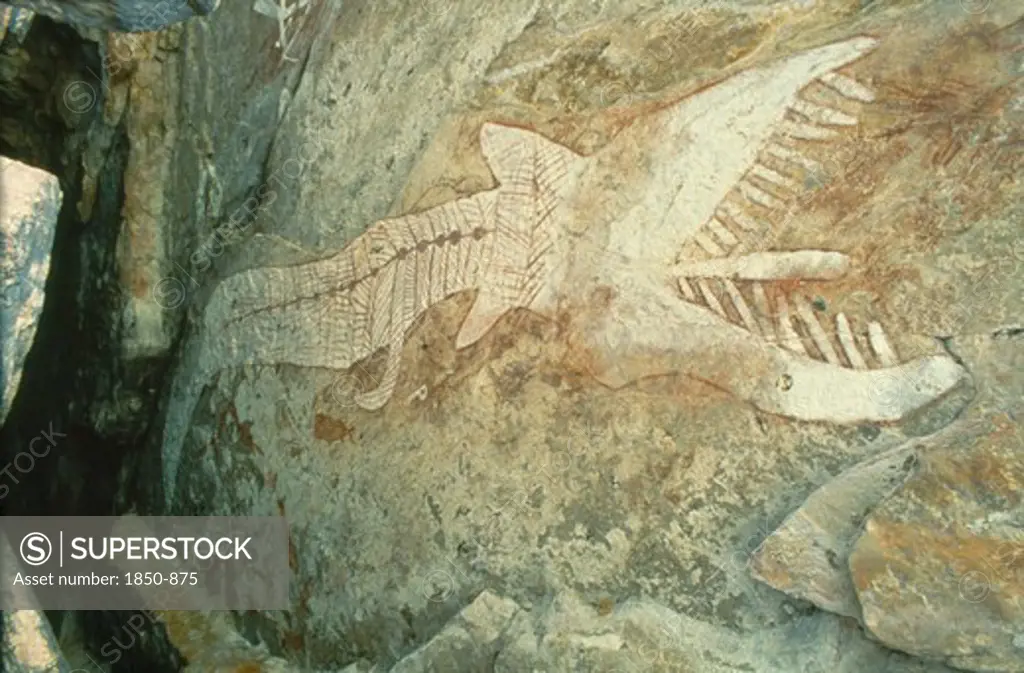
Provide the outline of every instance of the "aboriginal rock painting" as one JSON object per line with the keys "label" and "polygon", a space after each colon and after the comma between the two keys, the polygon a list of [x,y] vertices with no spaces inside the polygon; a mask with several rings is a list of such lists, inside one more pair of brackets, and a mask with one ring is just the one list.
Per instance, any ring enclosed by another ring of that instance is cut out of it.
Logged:
{"label": "aboriginal rock painting", "polygon": [[[859,121],[852,111],[873,104],[872,91],[840,71],[875,49],[877,39],[861,36],[807,51],[738,74],[634,120],[601,149],[586,157],[526,129],[486,122],[480,132],[480,147],[498,186],[418,213],[378,221],[333,257],[292,267],[252,269],[223,280],[207,305],[198,373],[183,399],[171,400],[188,416],[205,379],[222,368],[246,363],[287,364],[344,370],[386,348],[386,362],[378,387],[358,393],[355,401],[368,411],[382,408],[391,397],[402,367],[402,346],[412,323],[429,307],[458,292],[476,292],[475,301],[458,334],[455,347],[464,348],[479,340],[511,309],[524,308],[546,317],[570,315],[569,343],[588,352],[595,380],[615,389],[652,374],[684,374],[709,382],[764,411],[796,419],[849,423],[898,420],[950,390],[966,372],[944,353],[901,362],[880,324],[855,325],[842,312],[827,322],[814,313],[804,298],[786,294],[793,281],[837,279],[850,270],[850,257],[836,250],[775,250],[765,246],[767,219],[761,215],[800,188],[785,167],[815,168],[803,147],[835,138]],[[844,104],[831,106],[807,96],[812,87],[827,89]]]}

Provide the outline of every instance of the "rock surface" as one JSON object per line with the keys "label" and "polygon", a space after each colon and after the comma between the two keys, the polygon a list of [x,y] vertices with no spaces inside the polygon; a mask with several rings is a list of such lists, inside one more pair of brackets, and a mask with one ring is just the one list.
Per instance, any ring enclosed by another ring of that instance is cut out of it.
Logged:
{"label": "rock surface", "polygon": [[0,426],[6,417],[20,382],[25,359],[32,345],[45,298],[45,286],[50,266],[50,257],[63,196],[57,178],[43,170],[0,156]]}
{"label": "rock surface", "polygon": [[978,442],[967,442],[924,453],[920,473],[867,517],[864,534],[858,539],[848,562],[866,626],[886,645],[925,657],[944,660],[956,667],[976,671],[1024,672],[1024,435],[1018,422],[1006,417]]}
{"label": "rock surface", "polygon": [[969,446],[982,432],[979,423],[955,422],[936,433],[900,444],[849,469],[817,490],[765,540],[751,558],[751,570],[754,577],[778,590],[810,602],[829,612],[860,619],[861,609],[849,570],[850,554],[863,533],[865,521],[870,513],[919,469],[920,456],[941,448]]}
{"label": "rock surface", "polygon": [[860,610],[847,567],[850,550],[862,531],[863,516],[901,484],[911,473],[917,458],[912,448],[902,445],[850,469],[815,491],[799,509],[765,540],[752,557],[751,568],[754,577],[780,591],[810,602],[827,611],[858,619]]}
{"label": "rock surface", "polygon": [[61,654],[45,614],[42,610],[19,610],[3,614],[3,650],[0,657],[7,673],[64,673],[71,669]]}
{"label": "rock surface", "polygon": [[[520,673],[524,671],[569,671],[669,673],[730,673],[741,670],[756,673],[772,673],[783,671],[856,673],[862,671],[909,672],[914,671],[950,671],[943,668],[924,668],[910,657],[879,649],[857,637],[855,625],[822,621],[813,616],[803,616],[787,626],[744,635],[686,617],[652,601],[632,600],[621,605],[592,605],[571,594],[559,594],[546,604],[529,611],[485,592],[422,648],[390,669],[391,673],[426,673],[436,671],[493,671],[497,673]],[[823,659],[817,647],[806,647],[810,641],[832,648],[833,653]],[[486,601],[489,609],[481,610],[479,603]]]}
{"label": "rock surface", "polygon": [[429,671],[458,670],[485,670],[492,665],[501,649],[503,636],[520,609],[514,602],[485,591],[466,607],[433,638],[425,645],[390,669],[392,673],[417,673]]}
{"label": "rock surface", "polygon": [[6,40],[8,44],[12,43],[16,44],[21,42],[24,38],[31,23],[34,13],[29,10],[23,9],[18,9],[3,5],[0,9],[0,49],[4,46]]}
{"label": "rock surface", "polygon": [[[50,624],[29,586],[4,587],[4,604],[11,595],[19,595],[19,604],[31,606],[35,609],[7,610],[0,615],[0,664],[6,673],[69,673],[71,668],[62,653]],[[18,563],[6,534],[0,536],[0,559],[6,567]]]}
{"label": "rock surface", "polygon": [[[256,188],[270,179],[262,169],[291,92],[303,70],[316,30],[339,3],[305,3],[281,21],[266,3],[232,3],[209,16],[181,23],[159,33],[110,34],[94,29],[69,27],[37,13],[0,6],[0,153],[58,176],[64,193],[46,299],[32,351],[25,364],[18,395],[0,431],[0,498],[5,515],[88,515],[130,511],[159,480],[159,458],[151,461],[138,447],[152,419],[167,359],[192,293],[224,249],[206,245]],[[112,665],[99,650],[113,636],[123,638],[130,613],[50,613],[73,667],[108,671]],[[162,632],[156,628],[121,655],[118,664],[123,670],[177,671],[178,660]],[[6,250],[0,250],[3,266],[13,261]],[[6,215],[7,200],[0,204],[0,219]],[[4,336],[4,347],[19,346]]]}
{"label": "rock surface", "polygon": [[[494,670],[619,670],[948,671],[944,663],[893,653],[852,621],[816,610],[756,582],[748,569],[751,554],[802,501],[851,467],[964,416],[1007,412],[1020,389],[1021,262],[1022,13],[1018,3],[993,1],[976,13],[957,3],[727,3],[708,8],[626,2],[401,3],[339,8],[286,110],[262,175],[275,198],[261,201],[250,227],[268,236],[193,247],[175,239],[168,257],[190,270],[221,254],[216,274],[259,269],[230,281],[237,295],[205,288],[195,299],[216,298],[196,323],[229,324],[239,310],[296,298],[296,285],[273,268],[331,256],[381,218],[419,212],[501,185],[480,141],[484,122],[523,127],[584,157],[599,156],[631,121],[739,76],[823,47],[871,37],[879,46],[841,71],[848,100],[827,99],[841,122],[831,143],[795,143],[809,162],[789,175],[798,206],[765,237],[765,250],[841,252],[852,271],[839,280],[785,279],[783,291],[806,297],[787,319],[805,349],[857,369],[838,326],[829,352],[811,326],[851,323],[865,356],[950,362],[970,373],[963,386],[944,394],[913,387],[920,370],[891,371],[861,397],[836,384],[804,398],[809,408],[843,409],[844,392],[887,422],[803,421],[762,409],[803,382],[743,368],[777,345],[739,357],[711,352],[688,364],[707,378],[671,373],[615,385],[616,358],[588,359],[567,334],[572,308],[550,320],[521,307],[503,315],[471,346],[455,348],[467,315],[480,317],[477,288],[435,302],[396,345],[401,365],[390,400],[379,412],[360,408],[351,392],[372,390],[390,369],[383,349],[346,370],[285,361],[222,370],[175,430],[185,438],[179,462],[164,474],[173,513],[286,515],[293,535],[295,608],[287,614],[245,615],[239,629],[259,635],[279,657],[315,668],[339,668],[367,659],[381,669],[429,670],[432,655],[451,670],[476,670],[481,657],[496,652]],[[602,214],[665,206],[635,201],[647,185],[639,167],[659,170],[692,139],[680,137],[632,155],[620,147],[606,190],[573,207],[592,216],[569,224],[602,229]],[[249,132],[220,125],[218,151],[187,169],[203,176],[193,207],[224,213],[241,206],[246,165]],[[306,363],[322,363],[344,351],[327,337],[346,314],[323,305],[278,330],[252,329],[222,352],[281,353],[312,344]],[[491,593],[520,607],[501,637],[477,636],[461,612]],[[638,286],[594,288],[586,308],[599,316],[602,298],[627,322],[636,318],[621,300]],[[724,284],[710,287],[699,310],[713,313],[712,295],[735,323]],[[202,375],[191,340],[183,348],[179,377]],[[840,552],[854,526],[837,516],[845,532],[817,543]],[[669,330],[669,346],[691,343],[695,330]],[[615,343],[613,324],[601,326],[610,353],[638,342]],[[900,403],[909,391],[930,402],[908,412]],[[657,369],[656,351],[625,370]],[[202,101],[201,86],[190,81],[182,100]],[[305,291],[340,282],[313,274]],[[877,320],[892,343],[865,332]],[[236,203],[216,198],[230,179]],[[754,375],[779,387],[743,387]],[[817,592],[830,601],[841,593],[828,586]],[[160,265],[138,266],[150,280]]]}
{"label": "rock surface", "polygon": [[299,673],[302,669],[269,654],[265,646],[253,645],[240,635],[223,613],[208,613],[177,611],[171,612],[159,611],[155,613],[166,629],[170,640],[188,663],[181,670],[187,673],[201,673],[209,671],[258,671],[262,673]]}
{"label": "rock surface", "polygon": [[219,5],[219,0],[77,0],[73,2],[48,0],[7,0],[4,4],[30,11],[73,26],[116,32],[152,32],[164,29],[170,25],[212,12]]}

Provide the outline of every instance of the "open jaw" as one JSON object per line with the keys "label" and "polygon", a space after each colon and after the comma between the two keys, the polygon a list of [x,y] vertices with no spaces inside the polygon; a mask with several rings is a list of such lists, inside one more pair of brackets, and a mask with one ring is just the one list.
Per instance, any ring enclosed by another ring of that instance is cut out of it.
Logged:
{"label": "open jaw", "polygon": [[[682,301],[667,285],[659,292],[652,288],[619,294],[603,311],[592,313],[577,331],[596,366],[592,373],[600,383],[618,389],[646,377],[681,374],[703,381],[730,393],[763,411],[803,421],[822,421],[848,425],[865,422],[895,422],[942,397],[967,376],[967,371],[946,354],[930,355],[899,363],[893,349],[878,325],[868,328],[867,347],[859,346],[860,336],[836,347],[832,339],[829,359],[798,345],[769,336],[756,336],[707,309]],[[783,318],[787,320],[818,319],[803,309]],[[839,313],[835,322],[846,323],[846,317]],[[760,313],[752,312],[755,320],[764,320]]]}

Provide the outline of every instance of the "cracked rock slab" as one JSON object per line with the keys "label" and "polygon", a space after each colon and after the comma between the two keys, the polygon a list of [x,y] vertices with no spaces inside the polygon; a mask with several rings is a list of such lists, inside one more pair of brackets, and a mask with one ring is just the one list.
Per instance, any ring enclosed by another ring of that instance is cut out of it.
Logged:
{"label": "cracked rock slab", "polygon": [[751,558],[751,571],[755,578],[793,597],[808,601],[829,612],[860,619],[861,612],[849,571],[849,557],[854,544],[862,533],[865,519],[870,512],[916,473],[920,455],[939,447],[962,444],[979,433],[977,423],[955,423],[932,435],[912,440],[884,451],[852,467],[818,489],[760,546]]}
{"label": "cracked rock slab", "polygon": [[20,381],[25,359],[33,342],[45,297],[45,285],[49,270],[51,252],[63,195],[56,177],[46,171],[0,156],[0,287],[0,424],[6,418]]}
{"label": "cracked rock slab", "polygon": [[810,602],[827,611],[856,618],[860,611],[846,565],[850,548],[860,532],[863,521],[862,515],[901,484],[910,474],[917,459],[912,448],[900,446],[848,470],[820,488],[767,539],[752,558],[751,569],[755,578],[790,595]]}
{"label": "cracked rock slab", "polygon": [[[505,646],[494,662],[495,673],[519,673],[523,671],[567,671],[679,673],[711,673],[800,671],[804,673],[860,673],[865,671],[949,673],[949,669],[940,665],[929,666],[861,639],[853,626],[831,617],[823,620],[810,616],[762,632],[741,634],[694,619],[649,600],[630,600],[606,615],[569,594],[559,594],[549,607],[518,621],[509,629]],[[476,669],[453,668],[442,670],[467,671]]]}
{"label": "cracked rock slab", "polygon": [[499,638],[519,611],[519,606],[513,601],[496,595],[489,591],[484,591],[440,632],[419,649],[403,659],[391,669],[391,673],[426,673],[434,671],[486,670],[500,649]]}
{"label": "cracked rock slab", "polygon": [[[40,608],[31,589],[24,586],[16,586],[9,591],[13,594],[23,594],[18,603],[31,605],[34,609],[16,610],[0,613],[0,669],[12,673],[67,673],[71,668],[62,653],[56,637],[44,611]],[[0,553],[3,557],[2,561],[5,565],[14,563],[14,551],[4,535],[0,540]]]}
{"label": "cracked rock slab", "polygon": [[886,645],[926,658],[940,660],[963,670],[1008,673],[1024,670],[1024,462],[1024,433],[1010,415],[994,421],[979,441],[955,443],[922,456],[921,470],[900,490],[870,515],[849,559],[850,568],[866,627]]}

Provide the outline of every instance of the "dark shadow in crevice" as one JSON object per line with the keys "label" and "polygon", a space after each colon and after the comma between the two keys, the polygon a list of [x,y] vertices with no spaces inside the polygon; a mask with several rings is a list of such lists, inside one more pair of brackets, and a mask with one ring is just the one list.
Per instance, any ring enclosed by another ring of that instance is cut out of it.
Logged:
{"label": "dark shadow in crevice", "polygon": [[[128,155],[128,141],[123,128],[102,128],[103,88],[95,73],[102,73],[101,49],[70,28],[38,16],[21,44],[0,54],[0,154],[43,169],[58,177],[63,195],[45,288],[45,299],[35,338],[26,358],[18,391],[0,433],[0,465],[11,465],[3,483],[10,488],[0,502],[0,514],[8,516],[115,515],[123,512],[131,498],[123,492],[136,476],[135,467],[148,421],[145,409],[116,416],[107,424],[103,410],[114,409],[126,386],[156,386],[160,373],[155,362],[126,366],[121,355],[121,287],[118,281],[117,248],[124,193],[123,177]],[[143,613],[128,611],[77,612],[45,611],[57,635],[70,619],[82,637],[81,648],[95,660],[110,664],[115,673],[134,671],[161,673],[180,670],[183,661],[168,640],[164,628]],[[98,171],[95,199],[87,220],[78,212],[83,193],[83,159],[92,133],[108,133],[109,144]],[[35,453],[29,451],[30,443],[44,432],[54,441],[35,442]],[[112,642],[127,645],[115,661]],[[83,105],[90,91],[96,98],[86,110]]]}

